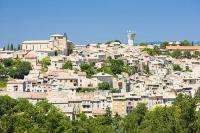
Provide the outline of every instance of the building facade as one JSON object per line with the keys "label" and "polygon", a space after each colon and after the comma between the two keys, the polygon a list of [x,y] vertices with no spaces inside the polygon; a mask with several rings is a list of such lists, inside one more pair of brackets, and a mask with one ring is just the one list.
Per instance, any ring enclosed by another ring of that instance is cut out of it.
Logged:
{"label": "building facade", "polygon": [[64,35],[58,34],[54,34],[56,35],[51,35],[49,40],[31,40],[22,42],[22,50],[27,51],[29,50],[34,51],[44,51],[46,50],[59,51],[63,54],[65,55],[69,55],[70,49],[71,48],[73,48],[69,45],[72,45],[70,41],[69,42],[68,44],[67,36],[65,33]]}

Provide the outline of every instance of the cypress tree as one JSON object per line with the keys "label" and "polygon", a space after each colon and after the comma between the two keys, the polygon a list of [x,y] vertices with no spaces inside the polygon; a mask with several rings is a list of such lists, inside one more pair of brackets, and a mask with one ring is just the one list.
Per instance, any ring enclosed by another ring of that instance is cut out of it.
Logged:
{"label": "cypress tree", "polygon": [[7,44],[7,50],[10,50],[10,44]]}
{"label": "cypress tree", "polygon": [[13,50],[14,48],[12,43],[11,42],[10,50]]}
{"label": "cypress tree", "polygon": [[19,43],[18,46],[17,50],[21,50],[21,45]]}

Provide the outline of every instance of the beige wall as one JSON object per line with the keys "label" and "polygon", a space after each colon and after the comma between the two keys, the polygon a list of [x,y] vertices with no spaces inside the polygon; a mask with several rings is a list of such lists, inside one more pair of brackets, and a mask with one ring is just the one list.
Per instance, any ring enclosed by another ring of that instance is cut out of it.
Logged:
{"label": "beige wall", "polygon": [[7,87],[7,91],[12,91],[13,92],[14,91],[23,92],[24,86],[23,82],[22,84],[9,84],[8,82]]}
{"label": "beige wall", "polygon": [[44,43],[39,44],[41,43],[35,44],[27,43],[23,43],[22,46],[22,50],[32,50],[36,51],[39,50],[43,50],[52,49],[53,47],[48,43],[44,44]]}
{"label": "beige wall", "polygon": [[116,115],[114,114],[118,113],[118,115],[122,116],[126,115],[126,101],[121,99],[122,100],[116,99],[118,100],[114,99],[113,98],[112,105],[112,115]]}
{"label": "beige wall", "polygon": [[30,50],[39,51],[48,50],[46,49],[51,50],[60,50],[64,52],[64,54],[66,54],[67,56],[69,49],[69,45],[67,41],[67,37],[65,36],[59,35],[57,36],[50,36],[50,40],[49,41],[47,40],[48,41],[41,40],[41,43],[40,41],[36,42],[38,41],[26,41],[22,43],[22,50]]}

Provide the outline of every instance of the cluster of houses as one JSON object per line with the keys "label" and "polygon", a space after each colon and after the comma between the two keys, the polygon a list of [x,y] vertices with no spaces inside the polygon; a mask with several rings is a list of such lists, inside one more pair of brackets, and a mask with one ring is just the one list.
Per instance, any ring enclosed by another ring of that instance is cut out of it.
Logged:
{"label": "cluster of houses", "polygon": [[[150,56],[141,50],[141,46],[134,46],[122,44],[118,42],[112,42],[109,44],[92,44],[85,46],[78,47],[80,46],[73,47],[73,53],[69,55],[66,54],[66,50],[62,49],[63,53],[55,56],[51,48],[56,47],[52,43],[53,37],[60,39],[66,36],[57,35],[53,35],[50,40],[45,42],[45,46],[44,50],[38,45],[43,45],[41,40],[40,44],[25,41],[22,45],[23,49],[20,51],[0,51],[0,54],[4,54],[7,56],[0,56],[6,58],[21,58],[26,61],[31,62],[33,68],[24,79],[9,79],[6,91],[1,91],[0,95],[8,95],[14,98],[24,98],[35,104],[37,102],[43,100],[47,100],[58,108],[64,113],[72,119],[77,118],[81,113],[85,113],[88,116],[94,117],[100,115],[105,115],[107,106],[111,109],[113,115],[117,114],[121,116],[125,116],[135,108],[139,102],[145,102],[149,110],[151,110],[157,106],[170,106],[175,98],[180,93],[188,94],[193,96],[200,86],[200,59],[197,58],[193,59],[177,59],[167,56],[162,55],[160,56]],[[137,67],[137,73],[130,74],[123,72],[115,76],[102,72],[97,73],[88,78],[86,72],[80,71],[80,65],[85,62],[94,63],[95,68],[99,68],[103,67],[103,63],[107,58],[120,59],[127,65]],[[48,72],[40,72],[41,66],[40,62],[45,56],[49,56],[51,60],[51,65],[48,66]],[[109,90],[98,90],[98,84],[103,82],[108,82],[112,88],[119,90],[116,92],[112,92]],[[71,61],[73,69],[62,69],[63,64],[67,61]],[[173,64],[179,64],[184,71],[173,71]],[[83,92],[78,91],[79,88],[87,88],[95,89],[95,91]],[[144,64],[148,65],[150,73],[148,74],[144,74]],[[59,41],[55,41],[57,46],[60,46]],[[50,48],[50,50],[46,50],[46,46]],[[193,71],[187,71],[189,69]],[[37,48],[36,50],[32,48]]]}

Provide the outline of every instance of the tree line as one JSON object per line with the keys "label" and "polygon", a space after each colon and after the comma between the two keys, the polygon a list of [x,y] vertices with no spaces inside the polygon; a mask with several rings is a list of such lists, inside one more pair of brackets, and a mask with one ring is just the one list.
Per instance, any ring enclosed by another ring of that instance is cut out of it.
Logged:
{"label": "tree line", "polygon": [[[178,45],[183,46],[193,46],[194,45],[193,42],[191,44],[188,40],[184,40],[179,43],[181,44],[174,44],[176,43],[169,44],[169,42],[165,42],[167,41],[160,43],[160,47],[161,49],[165,49],[167,45],[168,46],[174,46]],[[143,46],[147,46],[148,44],[144,42],[142,42],[138,45]]]}
{"label": "tree line", "polygon": [[69,133],[200,133],[200,112],[197,108],[197,104],[199,101],[200,95],[200,91],[198,90],[194,98],[187,95],[179,94],[170,107],[164,106],[156,106],[153,110],[149,111],[144,103],[139,103],[126,117],[122,117],[117,114],[116,113],[113,117],[110,108],[106,108],[106,114],[103,116],[91,117],[87,118],[85,114],[80,114],[79,118],[71,120],[64,114],[62,112],[46,101],[40,101],[34,105],[30,103],[24,99],[13,99],[8,96],[0,96],[0,132],[3,133],[25,132],[36,133],[34,132],[41,133],[47,132],[50,133],[60,133],[64,132]]}
{"label": "tree line", "polygon": [[194,51],[194,52],[192,55],[191,52],[188,50],[184,50],[182,53],[182,51],[178,49],[171,52],[171,53],[168,51],[161,51],[159,47],[155,45],[153,48],[144,48],[143,51],[145,51],[148,55],[152,56],[161,55],[166,55],[170,56],[174,58],[188,58],[186,59],[196,58],[200,57],[200,52],[198,51]]}
{"label": "tree line", "polygon": [[4,52],[5,50],[9,50],[13,51],[14,49],[14,51],[19,50],[21,50],[21,44],[19,44],[16,46],[11,43],[12,44],[8,44],[5,46],[3,48]]}

